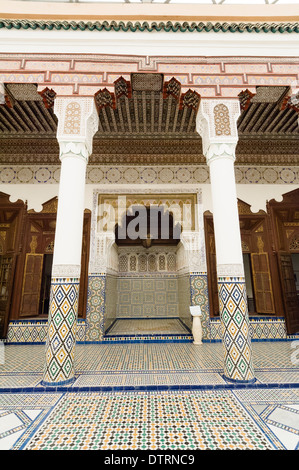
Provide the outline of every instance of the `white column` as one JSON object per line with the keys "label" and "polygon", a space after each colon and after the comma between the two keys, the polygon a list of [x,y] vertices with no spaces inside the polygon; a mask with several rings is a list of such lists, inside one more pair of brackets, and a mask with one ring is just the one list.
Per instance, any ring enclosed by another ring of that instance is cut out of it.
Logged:
{"label": "white column", "polygon": [[237,200],[234,170],[235,150],[233,145],[219,145],[213,144],[209,149],[207,161],[210,171],[210,178],[212,193],[213,216],[217,264],[217,269],[218,275],[222,274],[227,275],[227,274],[244,276],[240,230]]}
{"label": "white column", "polygon": [[76,338],[76,334],[80,277],[84,210],[86,167],[88,162],[88,158],[92,151],[92,143],[93,137],[98,128],[98,116],[93,98],[59,98],[55,100],[54,111],[58,118],[57,137],[60,149],[61,171],[59,188],[58,203],[54,249],[51,288],[51,293],[46,350],[46,360],[43,385],[54,385],[71,383],[74,378],[74,353]]}
{"label": "white column", "polygon": [[65,275],[67,265],[70,273],[71,267],[74,273],[78,273],[78,269],[80,268],[83,226],[86,169],[87,163],[85,159],[71,152],[61,154],[61,168],[56,227],[55,240],[55,246],[53,260],[54,274],[58,274],[60,265]]}
{"label": "white column", "polygon": [[255,380],[253,371],[251,343],[249,331],[249,324],[242,251],[234,171],[235,149],[238,141],[237,120],[240,114],[239,100],[230,100],[202,100],[200,106],[197,117],[197,130],[202,138],[203,151],[210,169],[210,176],[212,196],[218,284],[220,313],[222,325],[224,353],[224,377],[230,381],[243,382],[250,382]]}

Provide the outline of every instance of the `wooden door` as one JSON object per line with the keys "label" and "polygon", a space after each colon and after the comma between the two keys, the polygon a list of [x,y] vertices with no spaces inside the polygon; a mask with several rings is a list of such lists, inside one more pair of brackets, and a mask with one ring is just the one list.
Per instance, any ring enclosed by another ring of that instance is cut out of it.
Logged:
{"label": "wooden door", "polygon": [[295,279],[291,255],[290,253],[280,252],[278,255],[278,260],[281,283],[284,302],[285,310],[285,318],[287,330],[287,334],[295,334],[299,332],[299,301],[297,296]]}
{"label": "wooden door", "polygon": [[0,339],[5,339],[7,332],[8,319],[10,307],[12,291],[13,279],[15,263],[16,255],[4,255],[0,257]]}
{"label": "wooden door", "polygon": [[268,253],[263,252],[261,253],[251,253],[252,270],[255,301],[257,313],[272,314],[276,313],[275,312],[274,302],[273,295],[271,277],[269,265]]}
{"label": "wooden door", "polygon": [[34,317],[38,316],[39,312],[39,307],[41,288],[41,283],[43,267],[43,254],[37,254],[27,253],[26,257],[24,275],[23,282],[21,303],[20,316],[27,317]]}
{"label": "wooden door", "polygon": [[210,260],[210,290],[211,294],[210,298],[211,302],[211,306],[212,316],[219,316],[219,303],[218,282],[217,272],[216,261],[216,254],[212,253],[211,252],[209,256]]}

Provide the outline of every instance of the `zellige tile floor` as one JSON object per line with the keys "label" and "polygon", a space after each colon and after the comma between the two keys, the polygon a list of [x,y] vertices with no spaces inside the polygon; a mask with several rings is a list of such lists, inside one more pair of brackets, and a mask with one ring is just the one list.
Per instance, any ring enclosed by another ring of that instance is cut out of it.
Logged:
{"label": "zellige tile floor", "polygon": [[76,380],[72,386],[64,390],[44,391],[40,384],[42,377],[45,345],[5,345],[4,365],[0,365],[0,449],[73,449],[124,450],[184,450],[195,451],[201,449],[299,449],[299,366],[294,359],[291,341],[276,342],[252,342],[256,380],[254,386],[241,389],[225,382],[222,376],[223,351],[221,343],[205,343],[198,347],[191,343],[109,344],[77,344],[76,349]]}

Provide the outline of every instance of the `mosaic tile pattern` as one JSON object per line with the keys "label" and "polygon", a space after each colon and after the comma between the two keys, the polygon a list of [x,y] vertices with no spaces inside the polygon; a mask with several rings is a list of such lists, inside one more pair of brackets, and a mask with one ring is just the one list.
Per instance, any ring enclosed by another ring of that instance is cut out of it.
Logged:
{"label": "mosaic tile pattern", "polygon": [[223,327],[223,344],[225,353],[224,362],[224,373],[226,377],[235,381],[249,381],[254,379],[251,349],[251,342],[249,334],[249,322],[247,309],[245,279],[243,278],[235,278],[227,277],[225,278],[218,278],[219,300],[220,313]]}
{"label": "mosaic tile pattern", "polygon": [[249,391],[234,391],[233,393],[236,397],[243,405],[246,410],[259,425],[265,434],[266,433],[276,449],[291,450],[298,450],[299,436],[299,389],[284,389],[280,390],[274,389],[267,389],[265,390],[259,390],[260,394],[253,390]]}
{"label": "mosaic tile pattern", "polygon": [[[95,394],[87,393],[67,394],[59,402],[48,418],[24,447],[29,450],[64,449],[108,450],[167,449],[273,449],[272,445],[267,438],[234,397],[225,391],[202,392],[167,393],[135,393]],[[84,420],[84,426],[73,425]]]}
{"label": "mosaic tile pattern", "polygon": [[[286,327],[284,318],[271,317],[265,318],[253,317],[249,316],[249,327],[250,335],[253,340],[269,340],[285,339],[288,337],[286,331]],[[220,319],[212,318],[210,321],[209,329],[210,333],[210,339],[215,340],[222,341],[222,325]]]}
{"label": "mosaic tile pattern", "polygon": [[[142,387],[149,389],[162,386],[168,389],[179,388],[183,390],[190,386],[204,388],[217,385],[234,386],[223,379],[223,348],[221,343],[206,343],[196,346],[191,343],[107,344],[77,344],[75,352],[75,382],[68,387],[85,387],[90,390],[125,389],[129,388]],[[38,388],[43,376],[44,356],[45,347],[41,345],[12,345],[5,347],[5,359],[4,364],[0,366],[0,390],[23,390],[27,387],[33,390]],[[252,385],[269,384],[280,386],[285,384],[299,386],[299,363],[294,361],[291,341],[273,343],[252,343],[256,383]]]}
{"label": "mosaic tile pattern", "polygon": [[144,373],[136,372],[111,374],[107,373],[91,374],[81,374],[75,382],[73,387],[76,387],[93,390],[104,390],[108,388],[115,390],[123,390],[134,389],[142,387],[147,390],[156,389],[159,387],[174,389],[190,387],[208,386],[213,387],[216,385],[225,385],[226,383],[220,374],[216,372],[204,372],[196,373],[193,371],[170,373],[166,371],[160,372],[150,372]]}
{"label": "mosaic tile pattern", "polygon": [[[6,342],[9,343],[41,343],[45,342],[47,334],[47,320],[41,321],[24,320],[20,321],[10,321]],[[250,335],[253,340],[263,340],[298,339],[298,336],[287,336],[285,322],[283,318],[271,317],[267,318],[249,317],[249,325]],[[204,339],[210,339],[214,341],[222,341],[222,327],[220,319],[213,318],[209,320],[207,332],[207,337],[204,333]],[[76,341],[88,341],[100,340],[106,341],[106,338],[101,336],[94,328],[94,339],[90,340],[88,335],[86,335],[86,321],[79,319],[77,323]],[[192,328],[192,322],[190,318],[188,327]],[[187,324],[188,317],[182,318]],[[129,339],[133,341],[134,337]],[[189,317],[190,313],[188,308]],[[127,338],[123,338],[125,341]]]}
{"label": "mosaic tile pattern", "polygon": [[74,393],[0,394],[0,449],[80,449],[111,450],[139,449],[150,450],[249,449],[267,449],[292,450],[298,448],[298,430],[299,390],[290,388],[278,389],[268,388],[264,389],[158,392],[89,393],[85,392]]}
{"label": "mosaic tile pattern", "polygon": [[86,341],[99,341],[103,338],[104,328],[105,299],[106,281],[106,275],[94,275],[88,277],[88,295],[87,300],[86,323]]}
{"label": "mosaic tile pattern", "polygon": [[46,362],[44,374],[44,383],[59,383],[68,381],[74,377],[74,352],[76,341],[76,333],[79,289],[79,279],[65,278],[59,278],[57,279],[52,279],[51,286],[48,333],[46,345]]}
{"label": "mosaic tile pattern", "polygon": [[134,318],[145,317],[179,317],[178,292],[177,281],[176,277],[169,277],[163,276],[163,278],[158,277],[144,278],[118,278],[118,305],[116,315],[118,317],[130,317]]}
{"label": "mosaic tile pattern", "polygon": [[257,340],[266,339],[282,339],[287,337],[286,327],[284,319],[279,319],[274,317],[274,318],[261,319],[257,318],[249,318],[250,324],[250,334],[253,339],[259,339]]}
{"label": "mosaic tile pattern", "polygon": [[4,394],[0,395],[0,450],[18,449],[22,445],[45,418],[53,406],[57,403],[62,394],[50,394]]}
{"label": "mosaic tile pattern", "polygon": [[201,320],[202,328],[202,333],[203,339],[210,339],[210,327],[209,322],[210,318],[209,307],[208,286],[207,281],[207,273],[202,273],[200,274],[194,274],[190,275],[191,293],[191,305],[200,305],[202,314]]}
{"label": "mosaic tile pattern", "polygon": [[125,334],[129,335],[150,334],[156,333],[157,334],[178,334],[180,333],[185,334],[190,332],[182,323],[179,319],[171,318],[167,319],[152,318],[154,319],[134,319],[136,320],[128,319],[118,319],[109,330],[105,335],[121,335]]}
{"label": "mosaic tile pattern", "polygon": [[[11,343],[45,343],[47,336],[48,320],[24,320],[20,321],[11,321],[9,325],[6,342]],[[85,341],[85,321],[79,319],[77,322],[76,341]]]}

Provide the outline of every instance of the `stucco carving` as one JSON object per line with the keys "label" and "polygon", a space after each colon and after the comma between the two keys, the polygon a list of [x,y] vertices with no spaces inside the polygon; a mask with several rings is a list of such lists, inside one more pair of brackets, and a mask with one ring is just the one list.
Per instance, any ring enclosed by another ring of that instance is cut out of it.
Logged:
{"label": "stucco carving", "polygon": [[211,155],[210,148],[213,145],[225,144],[232,148],[236,146],[238,141],[237,120],[240,115],[240,105],[239,100],[210,100],[204,99],[201,100],[196,120],[196,128],[202,139],[202,143],[203,153],[207,158]]}
{"label": "stucco carving", "polygon": [[60,158],[62,158],[65,153],[73,153],[87,160],[92,151],[93,137],[98,129],[98,114],[96,108],[95,103],[93,98],[84,98],[80,97],[76,98],[58,97],[55,100],[54,111],[58,119],[57,134],[57,138],[60,148]]}

